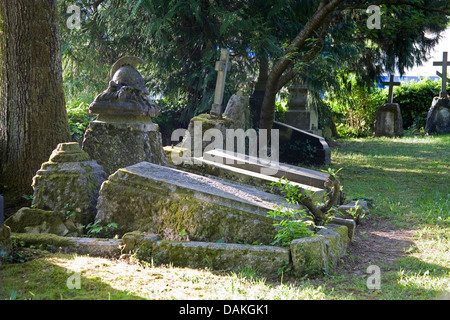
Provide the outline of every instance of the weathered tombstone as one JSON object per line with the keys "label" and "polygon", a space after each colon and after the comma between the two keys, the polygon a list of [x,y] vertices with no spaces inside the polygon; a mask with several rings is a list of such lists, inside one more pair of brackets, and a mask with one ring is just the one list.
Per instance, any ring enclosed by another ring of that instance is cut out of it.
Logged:
{"label": "weathered tombstone", "polygon": [[246,131],[250,126],[250,116],[249,101],[249,97],[243,95],[242,91],[240,91],[231,97],[228,102],[225,110],[224,115],[229,119],[233,121],[236,128],[241,128]]}
{"label": "weathered tombstone", "polygon": [[308,103],[308,99],[309,91],[306,85],[302,84],[295,83],[289,88],[290,96],[287,104],[288,108],[285,113],[285,123],[296,128],[307,131],[314,134],[320,135],[322,133],[318,129],[318,117],[316,109]]}
{"label": "weathered tombstone", "polygon": [[376,113],[375,128],[375,136],[385,136],[389,137],[402,136],[403,134],[403,124],[400,107],[398,103],[393,103],[393,90],[394,86],[398,86],[402,83],[398,82],[394,82],[394,75],[391,74],[389,82],[382,82],[382,84],[389,86],[388,102],[384,104],[379,107]]}
{"label": "weathered tombstone", "polygon": [[310,113],[308,109],[308,90],[305,84],[293,84],[289,89],[290,96],[287,105],[288,105],[288,109],[285,114],[285,123],[291,126],[298,128],[302,130],[310,130]]}
{"label": "weathered tombstone", "polygon": [[430,109],[428,113],[427,118],[425,129],[425,134],[434,134],[432,133],[441,134],[450,133],[450,100],[448,97],[447,88],[446,90],[447,84],[450,80],[447,76],[447,68],[450,64],[450,61],[447,61],[447,52],[443,52],[443,61],[439,62],[433,62],[433,66],[442,66],[442,73],[437,71],[436,74],[442,78],[440,96],[434,98]]}
{"label": "weathered tombstone", "polygon": [[75,142],[59,144],[52,153],[48,161],[44,162],[33,178],[32,186],[34,190],[32,208],[22,208],[4,222],[15,232],[44,233],[51,233],[63,236],[81,234],[80,227],[93,222],[96,215],[96,206],[99,189],[106,177],[104,172],[97,162],[90,159],[88,154],[80,149],[79,144]]}
{"label": "weathered tombstone", "polygon": [[85,134],[82,149],[100,164],[108,175],[121,168],[143,161],[147,161],[159,164],[166,164],[166,160],[162,145],[161,135],[157,124],[152,122],[151,118],[157,117],[159,112],[157,106],[150,99],[141,74],[136,69],[137,65],[143,63],[142,59],[135,57],[123,57],[114,64],[111,70],[111,80],[107,89],[96,97],[89,107],[90,113],[98,114],[97,120],[91,122]]}
{"label": "weathered tombstone", "polygon": [[225,49],[221,49],[220,60],[216,62],[215,70],[218,71],[214,98],[214,102],[210,112],[211,116],[220,118],[222,115],[222,105],[224,94],[226,76],[227,72],[230,68],[229,57],[229,50]]}

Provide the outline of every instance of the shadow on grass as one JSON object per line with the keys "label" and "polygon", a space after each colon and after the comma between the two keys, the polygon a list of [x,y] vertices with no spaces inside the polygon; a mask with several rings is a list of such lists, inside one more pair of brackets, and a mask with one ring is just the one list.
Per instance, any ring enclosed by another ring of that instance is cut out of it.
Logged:
{"label": "shadow on grass", "polygon": [[21,263],[12,263],[4,265],[0,268],[0,300],[143,300],[143,298],[131,294],[125,290],[118,290],[103,282],[101,278],[85,278],[83,274],[72,271],[52,263],[51,260],[44,257]]}
{"label": "shadow on grass", "polygon": [[410,256],[399,258],[397,264],[400,268],[398,272],[392,272],[386,275],[385,280],[385,285],[390,295],[397,299],[419,299],[423,300],[433,299],[450,300],[450,284],[448,276],[450,275],[450,268],[433,263],[426,262],[416,257]]}

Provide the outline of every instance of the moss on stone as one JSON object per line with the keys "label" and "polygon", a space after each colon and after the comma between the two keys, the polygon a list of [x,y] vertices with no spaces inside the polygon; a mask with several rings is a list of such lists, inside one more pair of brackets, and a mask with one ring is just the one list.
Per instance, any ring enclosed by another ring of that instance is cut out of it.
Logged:
{"label": "moss on stone", "polygon": [[21,209],[5,221],[5,225],[7,225],[11,228],[12,232],[21,233],[49,233],[61,235],[77,235],[79,231],[77,223],[66,217],[63,213],[59,212],[45,210],[34,208],[28,208],[26,207]]}
{"label": "moss on stone", "polygon": [[43,245],[55,247],[66,247],[74,245],[73,241],[71,239],[55,235],[56,234],[41,233],[37,234],[33,233],[11,233],[11,241],[18,243],[25,246],[38,246]]}

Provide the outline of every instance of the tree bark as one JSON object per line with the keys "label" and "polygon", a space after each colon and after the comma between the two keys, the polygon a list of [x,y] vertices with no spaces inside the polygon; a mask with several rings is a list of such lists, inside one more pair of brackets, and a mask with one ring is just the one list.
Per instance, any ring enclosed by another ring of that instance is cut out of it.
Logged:
{"label": "tree bark", "polygon": [[262,103],[265,92],[269,70],[269,60],[267,55],[263,52],[258,55],[259,65],[259,71],[257,81],[253,92],[250,98],[250,107],[252,126],[255,129],[259,127],[259,123]]}
{"label": "tree bark", "polygon": [[70,141],[70,137],[62,79],[62,69],[56,0],[0,0],[0,147],[0,192],[13,192],[20,194],[31,192],[32,178],[40,167],[41,163],[47,160],[58,143]]}

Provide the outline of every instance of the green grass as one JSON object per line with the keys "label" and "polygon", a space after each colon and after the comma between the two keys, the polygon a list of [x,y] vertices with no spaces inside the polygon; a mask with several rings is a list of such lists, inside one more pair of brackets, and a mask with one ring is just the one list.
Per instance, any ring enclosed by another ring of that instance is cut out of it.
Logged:
{"label": "green grass", "polygon": [[378,214],[385,216],[400,224],[429,224],[450,227],[450,167],[450,135],[445,136],[409,137],[393,139],[382,138],[349,139],[340,141],[346,146],[334,150],[332,156],[334,168],[344,168],[341,172],[341,181],[348,198],[363,196],[374,198],[378,208]]}
{"label": "green grass", "polygon": [[[427,299],[450,298],[450,186],[450,135],[431,137],[339,139],[341,146],[332,150],[333,169],[344,168],[339,172],[347,200],[359,197],[373,197],[375,206],[364,223],[369,226],[371,222],[378,218],[388,219],[402,230],[411,230],[414,245],[407,249],[404,255],[393,262],[380,263],[381,272],[381,290],[369,290],[366,285],[367,276],[363,264],[359,273],[334,272],[319,278],[293,278],[286,275],[282,278],[269,280],[259,277],[254,269],[243,267],[239,273],[219,273],[204,269],[199,270],[169,266],[155,266],[135,261],[128,262],[83,256],[44,253],[36,249],[27,249],[18,253],[26,256],[23,263],[8,264],[0,268],[0,299],[110,299],[114,300],[131,299],[289,299]],[[66,282],[77,271],[80,276],[81,289],[69,289]],[[347,257],[348,261],[358,261],[359,257],[355,256],[349,251]],[[370,236],[370,229],[358,234],[362,238]]]}

